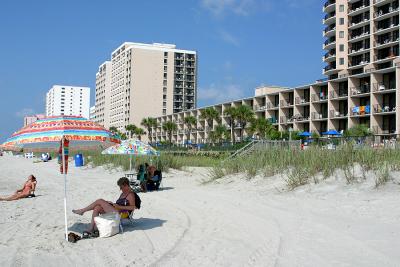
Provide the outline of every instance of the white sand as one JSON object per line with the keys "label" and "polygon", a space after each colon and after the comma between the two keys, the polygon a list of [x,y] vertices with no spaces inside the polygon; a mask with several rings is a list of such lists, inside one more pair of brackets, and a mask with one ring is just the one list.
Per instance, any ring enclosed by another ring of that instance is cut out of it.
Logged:
{"label": "white sand", "polygon": [[[32,163],[32,160],[7,156],[0,158],[0,195],[11,193],[21,186],[28,175],[32,173],[38,177],[37,198],[10,202],[0,202],[0,266],[190,266],[400,266],[400,203],[399,186],[391,183],[377,190],[371,180],[355,185],[346,185],[343,179],[331,179],[320,184],[302,187],[292,192],[278,192],[285,187],[281,177],[247,180],[237,177],[230,177],[222,180],[217,184],[200,185],[200,180],[205,179],[206,169],[194,168],[187,172],[173,171],[165,175],[164,182],[165,190],[140,195],[142,199],[142,209],[135,213],[136,222],[133,226],[125,228],[126,232],[110,238],[82,240],[75,244],[63,241],[63,180],[54,161],[49,163]],[[120,191],[115,183],[122,173],[112,173],[102,168],[88,169],[71,167],[68,186],[69,210],[81,207],[100,197],[109,200],[117,199]],[[71,230],[83,231],[90,219],[89,212],[82,217],[69,212],[68,217]]]}

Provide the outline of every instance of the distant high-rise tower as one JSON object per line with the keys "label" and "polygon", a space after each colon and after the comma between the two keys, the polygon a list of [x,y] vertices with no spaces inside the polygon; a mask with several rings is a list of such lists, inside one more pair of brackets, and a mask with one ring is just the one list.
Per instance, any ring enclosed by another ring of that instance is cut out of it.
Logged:
{"label": "distant high-rise tower", "polygon": [[88,87],[73,86],[61,85],[54,85],[48,92],[46,96],[46,116],[72,115],[77,116],[81,116],[85,118],[89,119],[90,99],[90,88]]}
{"label": "distant high-rise tower", "polygon": [[[112,125],[122,132],[126,132],[125,127],[130,124],[140,125],[143,118],[159,116],[189,110],[196,108],[197,84],[197,53],[193,51],[176,49],[176,45],[166,44],[158,44],[124,43],[111,54],[111,61],[102,64],[96,77],[96,120],[108,128]],[[106,70],[104,76],[109,78],[101,82],[104,65]],[[103,116],[104,121],[97,120]]]}
{"label": "distant high-rise tower", "polygon": [[323,59],[327,64],[323,71],[330,79],[359,74],[385,68],[392,66],[394,58],[399,55],[399,0],[327,0],[322,10],[326,13],[323,23],[327,26],[323,33],[326,38],[323,48],[327,51]]}

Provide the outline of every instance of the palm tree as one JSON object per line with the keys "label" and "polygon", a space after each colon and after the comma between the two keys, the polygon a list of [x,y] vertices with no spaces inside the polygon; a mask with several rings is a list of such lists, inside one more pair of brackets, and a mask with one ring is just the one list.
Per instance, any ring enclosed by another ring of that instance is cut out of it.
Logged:
{"label": "palm tree", "polygon": [[134,133],[136,137],[140,140],[141,140],[141,136],[147,133],[144,131],[144,129],[137,127],[134,129]]}
{"label": "palm tree", "polygon": [[170,146],[172,143],[172,133],[177,130],[177,124],[175,122],[169,121],[167,122],[165,122],[162,127],[164,131],[166,131],[168,134]]}
{"label": "palm tree", "polygon": [[129,138],[133,138],[132,137],[134,134],[136,127],[137,129],[136,125],[132,124],[130,124],[125,127],[126,131],[130,132],[129,133]]}
{"label": "palm tree", "polygon": [[221,124],[218,124],[215,128],[210,134],[210,137],[213,142],[221,143],[222,140],[226,139],[229,135],[229,133],[226,126]]}
{"label": "palm tree", "polygon": [[210,107],[203,110],[200,116],[201,119],[205,119],[207,121],[208,129],[208,136],[212,130],[213,122],[214,120],[218,120],[220,116],[219,112],[213,108],[211,107]]}
{"label": "palm tree", "polygon": [[157,127],[157,120],[154,118],[149,117],[147,118],[143,118],[141,124],[143,126],[147,128],[148,138],[149,138],[149,142],[152,143],[152,136],[153,128]]}
{"label": "palm tree", "polygon": [[265,139],[269,136],[273,129],[271,122],[262,117],[259,118],[254,119],[249,123],[251,123],[250,127],[250,131],[255,134],[259,136],[259,138],[264,139]]}
{"label": "palm tree", "polygon": [[235,122],[237,118],[237,108],[233,107],[227,107],[229,108],[225,109],[224,114],[225,115],[229,117],[229,123],[231,131],[230,135],[231,143],[233,144],[235,143],[234,132],[234,128]]}
{"label": "palm tree", "polygon": [[193,125],[194,127],[197,123],[197,121],[196,117],[192,116],[188,116],[184,118],[184,123],[186,126],[188,130],[187,136],[187,140],[191,139],[190,138],[190,135]]}
{"label": "palm tree", "polygon": [[237,108],[237,121],[239,125],[240,129],[240,137],[241,143],[243,140],[243,132],[248,122],[250,122],[254,117],[254,113],[252,109],[248,106],[246,105],[242,105]]}
{"label": "palm tree", "polygon": [[114,134],[117,134],[119,132],[117,128],[113,126],[112,125],[109,129],[110,132]]}

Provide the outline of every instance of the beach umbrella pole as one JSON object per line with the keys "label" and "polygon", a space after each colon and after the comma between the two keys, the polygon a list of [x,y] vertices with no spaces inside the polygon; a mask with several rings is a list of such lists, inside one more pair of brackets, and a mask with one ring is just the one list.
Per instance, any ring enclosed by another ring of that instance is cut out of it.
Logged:
{"label": "beach umbrella pole", "polygon": [[132,172],[132,154],[130,154],[130,172]]}
{"label": "beach umbrella pole", "polygon": [[65,158],[64,149],[64,137],[62,140],[62,161],[63,167],[64,185],[64,207],[65,225],[65,238],[67,242],[68,240],[68,232],[67,213],[67,194],[66,185],[67,179]]}

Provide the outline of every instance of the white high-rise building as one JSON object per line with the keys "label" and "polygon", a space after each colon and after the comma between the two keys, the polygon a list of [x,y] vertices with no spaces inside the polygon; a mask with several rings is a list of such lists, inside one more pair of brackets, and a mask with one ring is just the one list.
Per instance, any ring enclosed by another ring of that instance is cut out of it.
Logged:
{"label": "white high-rise building", "polygon": [[81,116],[89,119],[90,115],[90,88],[88,87],[75,86],[59,85],[54,85],[48,92],[46,95],[46,116],[55,116],[66,115]]}

